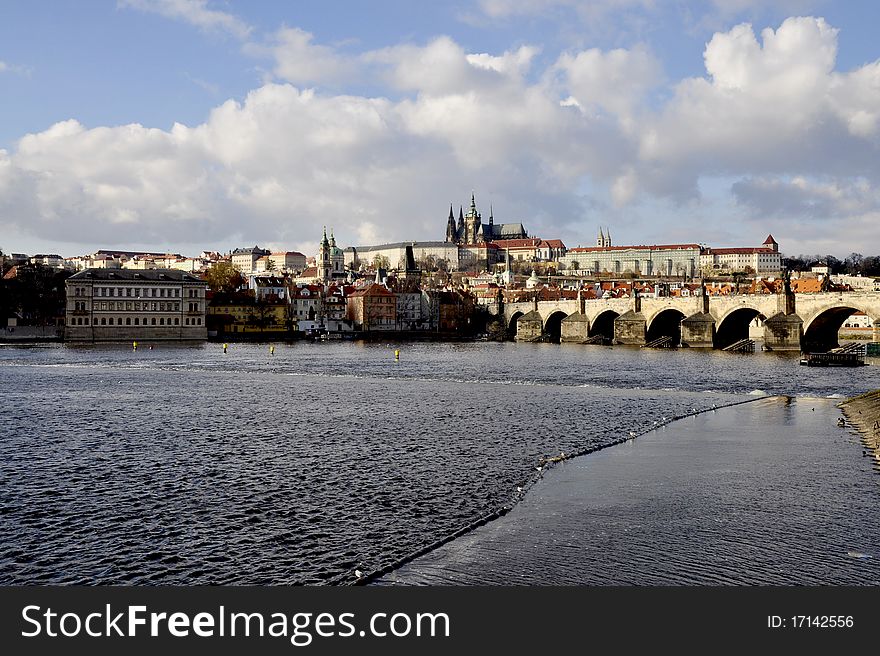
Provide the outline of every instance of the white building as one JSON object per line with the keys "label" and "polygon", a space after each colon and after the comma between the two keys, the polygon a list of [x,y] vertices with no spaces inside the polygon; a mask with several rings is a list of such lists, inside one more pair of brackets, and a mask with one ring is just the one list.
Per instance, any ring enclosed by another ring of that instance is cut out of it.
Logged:
{"label": "white building", "polygon": [[271,255],[270,251],[261,248],[255,245],[253,248],[243,248],[235,249],[232,253],[231,259],[233,266],[245,276],[254,272],[256,263],[259,258],[264,256]]}
{"label": "white building", "polygon": [[757,274],[779,273],[782,269],[781,255],[778,249],[778,245],[770,234],[760,248],[706,248],[700,258],[700,267],[704,272],[713,273],[751,272]]}
{"label": "white building", "polygon": [[673,245],[577,247],[569,249],[559,260],[566,271],[584,275],[595,275],[599,274],[616,275],[666,276],[693,277],[699,264],[702,248],[697,244],[673,244]]}

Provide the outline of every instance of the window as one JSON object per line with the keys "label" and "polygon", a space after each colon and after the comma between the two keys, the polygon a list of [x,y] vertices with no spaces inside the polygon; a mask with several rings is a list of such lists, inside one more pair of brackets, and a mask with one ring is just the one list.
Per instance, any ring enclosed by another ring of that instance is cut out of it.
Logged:
{"label": "window", "polygon": [[101,325],[106,325],[106,319],[102,317],[101,320]]}
{"label": "window", "polygon": [[131,325],[131,319],[130,317],[126,317],[126,325]]}
{"label": "window", "polygon": [[80,288],[75,288],[74,293],[75,296],[80,296]]}
{"label": "window", "polygon": [[156,325],[156,319],[154,316],[151,321],[151,325]]}
{"label": "window", "polygon": [[197,321],[198,325],[201,325],[202,323],[202,322],[201,318],[198,318]]}
{"label": "window", "polygon": [[117,288],[117,296],[122,297],[123,295],[123,288]]}
{"label": "window", "polygon": [[132,292],[131,288],[126,288],[126,297],[130,297]]}
{"label": "window", "polygon": [[114,320],[113,319],[111,316],[108,320],[108,325],[113,325]]}
{"label": "window", "polygon": [[139,325],[139,318],[135,317],[134,320],[134,325]]}
{"label": "window", "polygon": [[160,318],[159,322],[161,326],[165,324],[165,322],[164,318]]}
{"label": "window", "polygon": [[174,309],[175,311],[179,311],[180,309],[180,304],[178,303],[174,303]]}
{"label": "window", "polygon": [[174,325],[179,325],[179,318],[175,318],[174,321]]}
{"label": "window", "polygon": [[190,321],[189,318],[185,318],[185,325],[189,325]]}
{"label": "window", "polygon": [[166,290],[164,288],[159,290],[159,295],[160,297],[164,297],[165,296],[165,292]]}

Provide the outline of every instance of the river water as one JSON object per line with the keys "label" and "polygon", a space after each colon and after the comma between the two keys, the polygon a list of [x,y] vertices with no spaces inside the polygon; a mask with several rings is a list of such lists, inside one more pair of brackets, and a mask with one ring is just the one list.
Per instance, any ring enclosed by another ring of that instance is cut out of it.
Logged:
{"label": "river water", "polygon": [[[738,355],[682,349],[677,351],[542,344],[484,343],[369,344],[344,342],[277,344],[272,355],[267,345],[232,344],[225,355],[221,345],[131,347],[0,346],[0,583],[205,584],[308,584],[352,582],[355,568],[369,573],[397,562],[496,509],[514,506],[551,481],[556,469],[538,482],[540,458],[604,446],[692,412],[773,393],[802,397],[844,397],[880,387],[880,368],[822,369],[799,367],[797,358],[783,354]],[[853,504],[861,514],[878,503],[876,476],[854,450],[854,468],[866,481]],[[825,473],[819,452],[808,478],[819,497],[839,487],[838,471]],[[565,468],[627,446],[621,445],[564,463]],[[858,520],[835,529],[851,533]]]}

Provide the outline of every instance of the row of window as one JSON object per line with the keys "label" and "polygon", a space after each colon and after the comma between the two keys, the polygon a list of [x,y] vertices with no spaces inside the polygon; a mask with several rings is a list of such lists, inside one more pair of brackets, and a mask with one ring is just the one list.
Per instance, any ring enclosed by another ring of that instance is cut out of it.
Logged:
{"label": "row of window", "polygon": [[[131,311],[180,311],[180,303],[178,302],[122,302],[109,302],[94,302],[94,311],[120,311],[124,310]],[[74,301],[74,311],[84,311],[88,309],[85,302],[78,302]],[[196,312],[200,311],[200,303],[189,303],[189,312]]]}
{"label": "row of window", "polygon": [[[111,287],[94,287],[95,296],[102,297],[120,297],[124,296],[129,297],[180,297],[180,288],[169,289],[163,288],[145,288],[119,287],[115,288]],[[190,290],[191,292],[197,290]]]}
{"label": "row of window", "polygon": [[[100,320],[95,317],[93,325],[111,326],[116,325],[120,326],[124,325],[129,326],[133,325],[138,326],[142,325],[145,326],[149,325],[154,326],[158,325],[163,326],[180,325],[180,317],[166,318],[162,317],[158,318],[153,317],[149,319],[144,317],[142,321],[139,317],[114,318],[101,317]],[[70,325],[90,325],[90,317],[72,317],[70,320]],[[190,326],[202,325],[202,318],[185,318],[184,325],[192,325]]]}

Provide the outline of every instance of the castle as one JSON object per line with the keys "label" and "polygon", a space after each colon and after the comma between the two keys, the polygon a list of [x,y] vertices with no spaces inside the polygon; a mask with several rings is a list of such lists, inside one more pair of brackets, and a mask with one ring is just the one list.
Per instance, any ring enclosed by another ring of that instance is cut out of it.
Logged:
{"label": "castle", "polygon": [[521,222],[515,223],[495,224],[491,206],[488,223],[482,223],[482,215],[477,211],[474,194],[472,194],[469,211],[466,216],[461,206],[457,224],[455,220],[452,205],[450,207],[447,224],[445,241],[459,245],[468,245],[495,242],[499,240],[524,239],[528,236]]}

